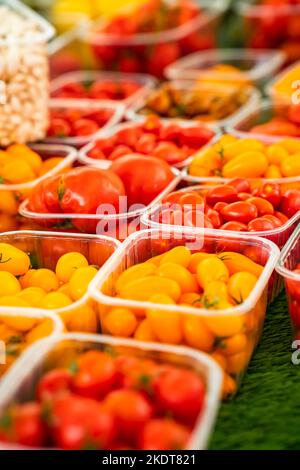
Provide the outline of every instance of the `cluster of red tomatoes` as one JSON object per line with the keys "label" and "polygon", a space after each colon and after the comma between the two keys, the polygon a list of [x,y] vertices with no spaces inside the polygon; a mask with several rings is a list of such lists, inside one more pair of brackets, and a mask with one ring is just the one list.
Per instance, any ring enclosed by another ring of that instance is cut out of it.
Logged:
{"label": "cluster of red tomatoes", "polygon": [[113,112],[110,108],[88,109],[83,109],[74,107],[58,108],[60,107],[51,109],[50,114],[50,123],[47,134],[50,137],[64,138],[69,137],[77,137],[90,136],[94,134],[106,124],[111,119]]}
{"label": "cluster of red tomatoes", "polygon": [[300,105],[293,105],[288,108],[286,115],[282,116],[280,114],[273,117],[269,120],[261,124],[253,126],[250,130],[251,133],[256,133],[270,135],[279,136],[283,136],[300,137]]}
{"label": "cluster of red tomatoes", "polygon": [[114,160],[118,159],[122,156],[130,154],[134,152],[145,155],[150,155],[165,161],[172,166],[181,163],[206,144],[213,138],[214,132],[200,123],[188,125],[184,127],[177,124],[164,124],[156,116],[151,116],[142,124],[136,124],[124,127],[110,137],[98,139],[93,147],[88,153],[89,157],[95,159],[103,159]]}
{"label": "cluster of red tomatoes", "polygon": [[117,356],[98,350],[91,350],[80,355],[66,368],[52,369],[41,377],[37,384],[32,401],[11,406],[2,418],[0,426],[0,439],[5,442],[11,442],[33,447],[55,447],[67,450],[98,449],[157,449],[168,450],[185,448],[195,423],[203,407],[205,396],[205,385],[203,379],[193,371],[169,364],[163,364],[147,359],[121,355]]}
{"label": "cluster of red tomatoes", "polygon": [[[164,68],[182,56],[198,50],[213,47],[215,43],[215,34],[207,32],[203,35],[195,23],[196,18],[205,15],[200,9],[198,4],[192,0],[183,0],[175,4],[161,0],[149,0],[129,16],[125,14],[117,16],[110,20],[103,26],[92,31],[91,40],[93,52],[108,71],[116,69],[123,72],[145,72],[158,77],[162,77]],[[147,33],[162,33],[162,38],[155,41],[140,40],[135,44],[134,37]],[[177,34],[177,38],[163,38],[164,33],[171,29],[174,33],[175,28],[184,28],[183,34]]]}
{"label": "cluster of red tomatoes", "polygon": [[119,82],[101,79],[90,83],[84,83],[72,81],[63,85],[51,94],[53,98],[74,99],[112,100],[119,101],[127,99],[137,91],[141,87],[138,83],[131,81],[123,80]]}
{"label": "cluster of red tomatoes", "polygon": [[178,191],[172,193],[164,198],[163,203],[168,206],[159,213],[159,222],[168,223],[178,225],[179,220],[184,221],[184,225],[196,226],[200,225],[207,228],[237,231],[247,231],[256,232],[273,230],[285,224],[294,214],[300,210],[300,190],[292,189],[282,192],[279,185],[274,183],[265,183],[261,188],[251,189],[249,182],[245,179],[237,178],[224,185],[220,185],[208,190]]}

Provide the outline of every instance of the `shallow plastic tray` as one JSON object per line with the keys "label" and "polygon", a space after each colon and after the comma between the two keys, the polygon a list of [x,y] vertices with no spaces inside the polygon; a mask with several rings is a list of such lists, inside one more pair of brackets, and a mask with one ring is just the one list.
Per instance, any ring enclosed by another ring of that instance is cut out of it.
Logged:
{"label": "shallow plastic tray", "polygon": [[[31,254],[39,267],[54,269],[60,256],[66,253],[76,251],[81,253],[86,257],[90,264],[101,267],[121,244],[111,237],[83,234],[31,231],[19,231],[17,232],[8,232],[0,235],[0,242],[11,244]],[[64,321],[67,328],[78,331],[96,332],[98,323],[96,313],[93,314],[94,308],[94,304],[87,292],[83,297],[66,307],[52,310]],[[16,307],[12,309],[16,312],[20,309]],[[24,310],[26,312],[33,309],[25,309]],[[87,320],[92,316],[92,321]],[[42,310],[44,313],[48,310]]]}
{"label": "shallow plastic tray", "polygon": [[[221,337],[233,338],[236,334],[245,333],[247,340],[247,346],[238,359],[242,361],[238,364],[227,361],[226,372],[230,374],[234,379],[239,384],[254,350],[259,340],[264,320],[267,302],[268,283],[280,254],[278,247],[268,240],[254,236],[250,239],[240,234],[229,233],[226,237],[211,230],[198,230],[190,231],[185,229],[179,230],[170,227],[166,230],[142,230],[131,235],[118,249],[91,283],[89,287],[89,293],[98,303],[100,319],[108,313],[111,308],[120,307],[131,309],[139,317],[143,318],[145,314],[145,309],[154,309],[167,315],[174,313],[178,314],[184,319],[186,315],[201,320],[216,338]],[[186,245],[193,252],[198,252],[206,248],[211,252],[221,252],[223,247],[227,251],[229,242],[241,252],[250,248],[256,250],[261,264],[265,263],[263,271],[255,287],[247,299],[239,305],[225,310],[210,310],[185,306],[160,304],[130,300],[115,297],[115,283],[121,272],[133,265],[143,262],[156,255],[161,254],[176,246]],[[211,353],[217,349],[222,355],[222,348],[218,348],[218,340],[204,352]],[[104,327],[103,334],[107,333]],[[187,341],[187,345],[193,345]],[[203,328],[200,323],[199,328]]]}
{"label": "shallow plastic tray", "polygon": [[[244,80],[253,84],[261,84],[273,76],[282,65],[285,59],[285,55],[282,51],[270,50],[244,49],[214,49],[212,50],[196,52],[182,58],[168,66],[165,71],[166,77],[170,80],[182,79],[189,80],[206,79],[211,79],[224,82],[232,82]],[[226,73],[209,69],[212,67],[220,64],[231,65],[237,68],[237,72]]]}
{"label": "shallow plastic tray", "polygon": [[[68,360],[68,353],[93,349],[103,350],[108,347],[115,347],[122,353],[156,360],[161,362],[191,369],[200,374],[204,379],[206,386],[206,393],[203,411],[196,422],[187,449],[197,449],[201,450],[206,448],[214,423],[217,414],[222,380],[222,374],[218,365],[206,354],[194,351],[189,348],[167,346],[151,343],[146,343],[123,339],[97,335],[77,334],[66,334],[40,343],[38,348],[33,346],[24,356],[22,362],[14,373],[9,374],[10,384],[0,389],[0,414],[12,403],[23,401],[31,395],[38,380],[45,371],[55,367],[57,363],[57,351],[61,357],[66,357],[66,364]],[[0,449],[24,449],[27,447],[0,443]]]}

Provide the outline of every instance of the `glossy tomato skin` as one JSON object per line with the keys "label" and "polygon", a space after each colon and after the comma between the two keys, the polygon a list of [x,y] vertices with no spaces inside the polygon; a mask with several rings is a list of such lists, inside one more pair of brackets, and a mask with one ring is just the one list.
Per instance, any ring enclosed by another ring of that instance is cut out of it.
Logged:
{"label": "glossy tomato skin", "polygon": [[286,191],[283,195],[280,203],[279,210],[285,215],[290,218],[299,211],[300,211],[300,190],[296,189],[291,189]]}
{"label": "glossy tomato skin", "polygon": [[170,412],[174,416],[186,422],[194,423],[202,409],[204,401],[205,391],[203,383],[199,376],[188,370],[170,369],[159,375],[154,385],[154,393],[155,401],[164,413]]}
{"label": "glossy tomato skin", "polygon": [[36,398],[40,401],[47,399],[51,399],[55,395],[61,392],[64,392],[71,389],[72,374],[68,370],[64,369],[53,369],[45,374],[40,380],[37,386],[36,393]]}
{"label": "glossy tomato skin", "polygon": [[230,180],[228,184],[233,187],[234,187],[237,192],[240,193],[251,193],[251,188],[250,184],[248,180],[243,178],[235,178],[231,180]]}
{"label": "glossy tomato skin", "polygon": [[263,188],[257,188],[259,189],[253,191],[253,195],[265,199],[271,203],[274,209],[276,209],[280,203],[281,201],[281,196],[282,198],[280,187],[277,183],[266,183],[261,187]]}
{"label": "glossy tomato skin", "polygon": [[78,360],[78,370],[74,376],[72,382],[72,388],[75,393],[81,396],[98,399],[103,397],[110,391],[117,386],[119,379],[119,375],[114,360],[106,353],[99,351],[89,351],[82,355]]}
{"label": "glossy tomato skin", "polygon": [[248,223],[253,219],[257,217],[258,212],[256,206],[245,201],[240,201],[229,204],[221,210],[221,215],[225,221],[234,221],[244,223]]}
{"label": "glossy tomato skin", "polygon": [[247,231],[247,225],[240,222],[230,221],[228,222],[227,222],[220,227],[221,230],[242,231]]}
{"label": "glossy tomato skin", "polygon": [[140,450],[180,450],[186,448],[187,443],[190,436],[191,432],[187,427],[181,424],[177,423],[171,419],[161,419],[158,418],[151,420],[145,425],[140,438]]}
{"label": "glossy tomato skin", "polygon": [[227,185],[221,185],[212,189],[208,192],[206,196],[206,200],[209,205],[213,206],[219,202],[231,203],[237,201],[238,199],[238,195],[236,190],[233,186]]}
{"label": "glossy tomato skin", "polygon": [[246,200],[248,202],[255,205],[257,209],[259,218],[261,216],[263,216],[268,214],[272,214],[274,213],[274,209],[272,204],[267,200],[259,197],[252,197]]}
{"label": "glossy tomato skin", "polygon": [[139,204],[148,205],[158,195],[159,195],[174,178],[174,176],[169,166],[166,162],[155,157],[141,155],[139,154],[132,154],[120,158],[112,164],[111,169],[123,182],[128,199],[128,206],[139,203]]}
{"label": "glossy tomato skin", "polygon": [[273,223],[265,217],[258,217],[249,222],[248,226],[248,230],[252,232],[256,232],[273,230],[275,228]]}
{"label": "glossy tomato skin", "polygon": [[30,211],[41,213],[60,213],[61,209],[59,199],[59,193],[61,177],[60,175],[55,175],[48,178],[43,181],[36,186],[35,187],[30,194],[29,198],[28,207]]}

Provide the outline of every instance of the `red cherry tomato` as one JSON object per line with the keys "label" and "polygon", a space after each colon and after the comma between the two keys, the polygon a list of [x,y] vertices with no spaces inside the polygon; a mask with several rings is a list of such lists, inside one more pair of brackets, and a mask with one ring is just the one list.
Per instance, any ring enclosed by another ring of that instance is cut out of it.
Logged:
{"label": "red cherry tomato", "polygon": [[239,201],[230,204],[222,209],[221,214],[225,221],[235,221],[243,223],[247,223],[257,217],[258,212],[256,206],[246,201]]}
{"label": "red cherry tomato", "polygon": [[258,217],[263,216],[267,214],[272,214],[274,213],[274,209],[271,203],[267,200],[260,197],[252,197],[246,200],[248,202],[256,206],[258,213]]}
{"label": "red cherry tomato", "polygon": [[265,216],[264,214],[264,217],[272,222],[274,226],[274,228],[278,228],[282,226],[282,223],[280,219],[279,219],[275,216],[270,214],[266,214]]}
{"label": "red cherry tomato", "polygon": [[183,369],[169,369],[159,375],[154,384],[154,399],[163,412],[168,413],[172,413],[172,415],[184,421],[194,422],[197,418],[202,409],[204,403],[205,389],[203,382],[200,377],[191,371]]}
{"label": "red cherry tomato", "polygon": [[289,218],[285,215],[282,213],[278,211],[274,211],[274,214],[273,215],[279,219],[281,221],[282,225],[286,223],[287,221],[288,223]]}
{"label": "red cherry tomato", "polygon": [[[137,143],[136,142],[135,150],[137,153],[148,154],[152,154],[155,156],[153,152],[155,148],[157,142],[157,138],[155,134],[148,132],[150,133],[145,133],[141,135]],[[160,155],[155,155],[158,156],[160,159]]]}
{"label": "red cherry tomato", "polygon": [[119,377],[116,368],[114,361],[109,355],[101,351],[88,351],[80,356],[78,360],[78,370],[73,378],[72,385],[72,390],[79,395],[91,398],[100,398],[102,397],[116,386]]}
{"label": "red cherry tomato", "polygon": [[50,137],[56,137],[63,138],[68,137],[72,135],[72,130],[71,126],[68,121],[63,118],[57,117],[53,118],[51,118],[50,122],[50,126],[48,130],[47,135]]}
{"label": "red cherry tomato", "polygon": [[250,184],[248,180],[243,178],[235,178],[231,180],[230,180],[228,184],[233,187],[234,187],[237,192],[240,193],[242,192],[247,193],[251,193],[251,188]]}
{"label": "red cherry tomato", "polygon": [[216,203],[221,202],[230,203],[234,202],[238,200],[238,197],[237,192],[234,187],[227,185],[220,185],[208,191],[207,195],[206,196],[206,201],[209,205],[214,206]]}
{"label": "red cherry tomato", "polygon": [[219,212],[221,212],[222,209],[228,205],[227,203],[223,202],[220,202],[216,203],[213,207],[213,209]]}
{"label": "red cherry tomato", "polygon": [[296,189],[288,189],[283,195],[280,203],[279,210],[285,215],[290,218],[299,211],[300,211],[300,190]]}
{"label": "red cherry tomato", "polygon": [[107,395],[103,403],[105,409],[109,411],[116,419],[117,427],[122,435],[127,437],[127,439],[132,440],[136,439],[146,423],[150,420],[153,414],[153,410],[151,405],[147,398],[139,391],[126,389],[120,389],[112,392]]}
{"label": "red cherry tomato", "polygon": [[124,184],[128,199],[128,204],[129,206],[136,203],[147,205],[154,200],[155,197],[159,195],[174,178],[172,171],[167,163],[155,157],[141,155],[139,154],[132,154],[130,155],[124,156],[113,162],[111,166],[110,170],[120,177]]}
{"label": "red cherry tomato", "polygon": [[186,159],[186,154],[182,149],[178,148],[175,144],[171,142],[165,141],[166,142],[162,142],[158,143],[152,152],[153,156],[164,160],[170,164],[175,164],[180,162]]}
{"label": "red cherry tomato", "polygon": [[262,187],[254,191],[253,190],[253,195],[263,198],[270,202],[274,208],[277,208],[281,201],[281,192],[280,187],[278,184],[274,183],[265,183]]}
{"label": "red cherry tomato", "polygon": [[245,201],[253,197],[252,194],[245,192],[242,192],[238,193],[238,199],[242,201]]}
{"label": "red cherry tomato", "polygon": [[97,132],[99,128],[99,125],[94,121],[90,119],[84,118],[82,118],[74,123],[73,126],[75,133],[76,136],[89,136]]}
{"label": "red cherry tomato", "polygon": [[210,228],[213,229],[214,227],[212,222],[208,216],[201,211],[197,210],[191,210],[184,213],[184,225],[194,227],[206,228]]}
{"label": "red cherry tomato", "polygon": [[70,390],[71,386],[72,376],[71,372],[65,369],[53,369],[47,373],[42,377],[38,383],[36,391],[36,396],[39,401],[51,398],[59,392],[66,391]]}
{"label": "red cherry tomato", "polygon": [[222,217],[221,217],[219,212],[215,210],[209,208],[206,214],[207,216],[211,221],[215,229],[216,228],[220,228],[223,223]]}
{"label": "red cherry tomato", "polygon": [[227,222],[220,227],[221,230],[242,231],[246,231],[248,230],[247,225],[240,222],[230,221],[228,222]]}
{"label": "red cherry tomato", "polygon": [[262,217],[256,218],[249,222],[248,225],[248,231],[252,231],[256,232],[273,230],[275,227],[273,222],[269,220],[264,216],[265,217]]}
{"label": "red cherry tomato", "polygon": [[125,145],[121,144],[119,146],[118,144],[110,154],[109,156],[109,160],[115,160],[125,155],[131,154],[132,152],[131,148]]}
{"label": "red cherry tomato", "polygon": [[158,418],[151,420],[145,425],[140,438],[140,450],[168,450],[173,449],[180,450],[185,449],[190,435],[190,431],[187,427],[182,425],[171,419],[165,419]]}
{"label": "red cherry tomato", "polygon": [[[300,302],[300,281],[288,278],[286,280],[286,287],[288,291],[292,298],[299,302]],[[293,271],[296,275],[300,275],[300,269],[294,269]]]}

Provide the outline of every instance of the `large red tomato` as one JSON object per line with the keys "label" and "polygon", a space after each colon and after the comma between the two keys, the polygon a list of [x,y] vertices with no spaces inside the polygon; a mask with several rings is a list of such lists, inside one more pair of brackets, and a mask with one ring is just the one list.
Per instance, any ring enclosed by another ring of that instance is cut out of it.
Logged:
{"label": "large red tomato", "polygon": [[137,154],[131,154],[119,158],[117,161],[114,161],[110,169],[120,177],[123,182],[128,198],[128,206],[138,203],[147,205],[173,180],[174,176],[168,164],[164,161],[155,157],[148,156]]}

